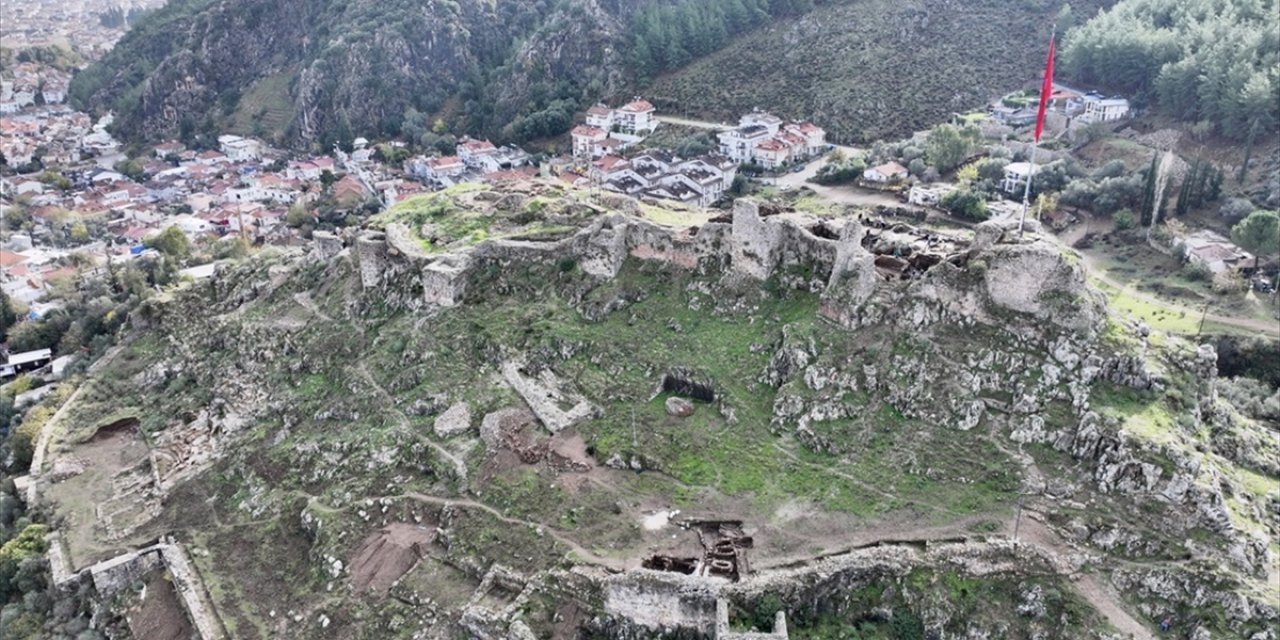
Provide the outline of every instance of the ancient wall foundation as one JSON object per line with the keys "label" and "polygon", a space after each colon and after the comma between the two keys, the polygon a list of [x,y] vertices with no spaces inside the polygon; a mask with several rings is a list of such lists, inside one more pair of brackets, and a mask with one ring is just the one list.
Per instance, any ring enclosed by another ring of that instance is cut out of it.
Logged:
{"label": "ancient wall foundation", "polygon": [[363,287],[381,302],[413,309],[458,305],[482,264],[507,268],[522,264],[549,264],[569,257],[587,273],[600,278],[614,278],[627,258],[660,262],[699,273],[723,272],[761,281],[777,277],[783,284],[822,292],[822,315],[850,328],[887,320],[886,313],[905,313],[911,307],[913,325],[921,326],[963,317],[991,324],[1006,324],[1010,313],[1035,319],[1032,325],[1071,331],[1093,331],[1103,316],[1101,298],[1087,289],[1083,269],[1069,252],[1037,234],[1035,225],[1023,240],[1001,223],[980,224],[972,240],[880,220],[824,219],[797,213],[765,215],[753,199],[737,200],[730,222],[710,222],[699,227],[671,228],[621,214],[606,215],[570,237],[552,242],[493,240],[450,254],[427,254],[404,225],[390,224],[385,232],[367,231],[356,239],[354,252]]}

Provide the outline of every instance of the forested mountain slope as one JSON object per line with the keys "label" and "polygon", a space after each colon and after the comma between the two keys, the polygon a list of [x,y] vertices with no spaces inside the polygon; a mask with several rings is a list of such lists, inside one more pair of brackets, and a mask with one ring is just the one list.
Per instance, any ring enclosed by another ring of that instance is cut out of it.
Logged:
{"label": "forested mountain slope", "polygon": [[1079,80],[1138,95],[1140,99],[1155,98],[1161,108],[1179,118],[1204,123],[1203,127],[1237,139],[1273,132],[1280,115],[1280,3],[1272,0],[1124,0],[1069,34],[1063,54],[1064,67]]}
{"label": "forested mountain slope", "polygon": [[[407,113],[428,114],[428,127],[441,115],[451,129],[518,140],[561,133],[570,127],[572,115],[592,100],[620,91],[631,49],[629,27],[639,11],[658,3],[653,0],[409,0],[229,1],[176,0],[130,32],[103,62],[77,77],[71,95],[84,106],[117,111],[120,131],[128,137],[209,134],[228,128],[266,136],[279,135],[282,141],[331,143],[358,135],[399,135]],[[722,39],[772,16],[803,11],[813,3],[790,0],[733,0],[732,20],[717,12]],[[704,6],[685,3],[665,7],[677,16],[695,15],[681,24],[698,24],[713,17]]]}
{"label": "forested mountain slope", "polygon": [[[564,133],[577,113],[596,99],[642,94],[659,98],[659,106],[729,115],[760,105],[794,117],[812,117],[839,134],[864,138],[895,134],[930,125],[953,110],[969,107],[1037,73],[1049,27],[1062,2],[1043,0],[1012,3],[987,0],[892,2],[885,0],[551,0],[482,2],[478,0],[282,0],[176,0],[132,30],[106,59],[78,76],[71,93],[82,106],[117,112],[119,131],[128,138],[190,137],[230,130],[294,144],[331,143],[361,135],[394,135],[431,127],[439,118],[446,129],[517,141]],[[1106,0],[1075,2],[1076,15],[1089,15]]]}
{"label": "forested mountain slope", "polygon": [[[793,20],[777,21],[738,40],[724,49],[657,80],[650,90],[658,106],[727,118],[756,107],[772,109],[786,116],[814,120],[843,140],[864,142],[929,128],[955,111],[971,109],[1019,84],[1039,76],[1051,28],[1064,3],[1059,1],[953,0],[868,0],[831,4]],[[1111,3],[1097,0],[1072,1],[1070,13],[1080,19]]]}

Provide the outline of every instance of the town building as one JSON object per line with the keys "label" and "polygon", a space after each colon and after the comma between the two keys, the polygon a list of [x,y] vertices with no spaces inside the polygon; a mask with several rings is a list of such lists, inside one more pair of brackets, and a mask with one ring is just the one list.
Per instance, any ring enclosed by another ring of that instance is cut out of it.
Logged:
{"label": "town building", "polygon": [[1034,170],[1039,170],[1039,165],[1034,166],[1028,162],[1014,162],[1005,166],[1005,176],[1001,183],[1001,190],[1012,195],[1021,195],[1025,190],[1027,182]]}
{"label": "town building", "polygon": [[592,159],[599,158],[605,155],[605,147],[599,144],[609,137],[608,130],[589,125],[579,125],[571,131],[573,150],[573,157],[580,159]]}
{"label": "town building", "polygon": [[825,151],[827,147],[824,130],[808,122],[785,123],[781,118],[758,110],[742,116],[737,127],[718,134],[721,154],[738,163],[754,163],[771,170],[795,162],[809,159]]}
{"label": "town building", "polygon": [[218,138],[220,151],[233,162],[249,162],[258,160],[261,156],[262,146],[260,142],[256,140],[233,135],[223,135]]}
{"label": "town building", "polygon": [[606,156],[594,162],[589,173],[591,181],[613,191],[630,195],[658,198],[704,207],[714,204],[731,188],[736,176],[737,163],[723,156],[709,155],[691,159],[681,159],[668,152],[655,150],[628,160],[615,156]]}
{"label": "town building", "polygon": [[1130,111],[1130,104],[1127,99],[1118,97],[1107,98],[1095,93],[1084,96],[1083,107],[1083,113],[1079,116],[1080,120],[1090,123],[1097,122],[1111,122],[1127,117]]}
{"label": "town building", "polygon": [[657,128],[656,109],[652,104],[645,100],[638,98],[615,110],[613,114],[613,125],[621,133],[630,135],[645,136]]}
{"label": "town building", "polygon": [[863,173],[863,180],[870,183],[883,184],[890,184],[904,180],[909,176],[909,172],[907,168],[896,162],[891,161],[865,170]]}
{"label": "town building", "polygon": [[921,206],[937,206],[944,197],[956,189],[955,185],[944,183],[937,183],[935,184],[918,184],[911,187],[908,192],[908,203]]}
{"label": "town building", "polygon": [[1243,268],[1252,267],[1254,259],[1253,255],[1245,251],[1221,235],[1209,230],[1202,230],[1185,236],[1181,242],[1183,255],[1189,262],[1203,264],[1213,273],[1237,271]]}

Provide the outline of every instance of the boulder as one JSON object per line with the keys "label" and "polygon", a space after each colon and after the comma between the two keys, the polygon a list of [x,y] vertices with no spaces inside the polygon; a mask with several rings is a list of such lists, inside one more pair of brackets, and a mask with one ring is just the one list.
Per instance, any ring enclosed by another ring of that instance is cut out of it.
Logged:
{"label": "boulder", "polygon": [[463,401],[452,406],[437,418],[434,423],[434,432],[441,437],[448,437],[466,432],[471,427],[471,413],[469,405]]}
{"label": "boulder", "polygon": [[691,416],[695,412],[695,408],[692,402],[683,398],[675,397],[669,397],[665,403],[665,407],[668,414],[673,416],[682,418]]}

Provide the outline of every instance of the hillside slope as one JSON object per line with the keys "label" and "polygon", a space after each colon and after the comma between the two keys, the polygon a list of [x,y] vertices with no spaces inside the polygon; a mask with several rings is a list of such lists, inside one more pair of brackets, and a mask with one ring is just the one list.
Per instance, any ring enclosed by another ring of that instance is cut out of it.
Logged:
{"label": "hillside slope", "polygon": [[[1213,351],[1116,325],[1086,281],[1077,256],[1035,232],[1019,243],[990,223],[970,237],[768,211],[741,201],[730,219],[691,230],[658,226],[643,218],[686,215],[537,182],[500,192],[468,186],[411,200],[383,214],[349,244],[321,235],[308,255],[263,255],[139,309],[125,345],[88,383],[53,430],[47,463],[34,465],[35,488],[59,526],[61,556],[73,571],[167,535],[188,550],[231,637],[382,638],[703,638],[716,596],[730,600],[739,625],[766,624],[784,608],[795,638],[922,637],[926,627],[948,637],[1103,638],[1110,625],[1132,629],[1174,615],[1177,633],[1252,634],[1277,618],[1275,596],[1265,585],[1275,566],[1277,452],[1263,445],[1272,432],[1216,394]],[[711,556],[708,535],[745,548],[737,583],[646,569]]]}
{"label": "hillside slope", "polygon": [[175,0],[129,32],[108,56],[76,78],[70,92],[77,102],[99,110],[110,108],[118,112],[118,129],[126,136],[140,138],[215,132],[230,121],[289,142],[330,142],[358,135],[395,134],[410,107],[427,114],[440,113],[451,98],[466,102],[462,125],[477,131],[496,131],[520,114],[538,113],[554,106],[558,119],[567,117],[584,93],[603,93],[616,84],[618,65],[609,52],[628,13],[627,4],[608,0],[463,1],[281,0]]}
{"label": "hillside slope", "polygon": [[[118,113],[117,129],[128,138],[190,137],[227,130],[269,137],[286,144],[331,143],[362,135],[398,135],[411,113],[426,114],[411,126],[417,132],[441,117],[451,130],[511,140],[539,138],[566,132],[574,115],[595,100],[641,94],[654,97],[659,106],[731,117],[757,106],[815,120],[845,139],[868,140],[928,127],[955,110],[970,108],[1037,74],[1051,18],[1063,3],[1045,0],[1012,3],[982,0],[892,2],[888,0],[665,2],[659,0],[463,1],[282,0],[175,0],[130,32],[107,58],[76,77],[70,93],[80,105]],[[1108,0],[1085,0],[1073,6],[1084,16]],[[687,65],[651,82],[646,75],[678,65]]]}
{"label": "hillside slope", "polygon": [[[797,19],[775,22],[690,65],[655,81],[650,91],[657,104],[676,110],[728,118],[757,107],[819,123],[841,141],[864,142],[904,135],[931,127],[954,112],[973,108],[1039,76],[1053,20],[1063,1],[1009,2],[1005,0],[864,0],[825,6]],[[1085,16],[1110,3],[1106,0],[1071,1],[1073,15]]]}

